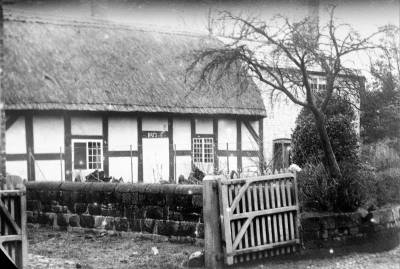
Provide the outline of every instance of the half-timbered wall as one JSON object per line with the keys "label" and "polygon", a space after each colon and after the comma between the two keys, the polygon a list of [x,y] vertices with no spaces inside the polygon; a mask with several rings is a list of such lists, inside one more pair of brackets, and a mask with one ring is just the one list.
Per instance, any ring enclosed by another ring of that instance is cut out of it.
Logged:
{"label": "half-timbered wall", "polygon": [[121,117],[114,116],[108,118],[108,153],[109,167],[109,175],[110,175],[116,178],[123,178],[125,182],[138,182],[138,126],[136,117],[127,117],[129,116]]}
{"label": "half-timbered wall", "polygon": [[27,173],[26,148],[26,142],[25,121],[25,117],[19,115],[12,124],[7,128],[6,133],[6,153],[8,156],[6,164],[7,173],[19,175],[24,178],[27,178]]}
{"label": "half-timbered wall", "polygon": [[[249,171],[259,171],[262,134],[259,120],[224,118],[172,116],[168,117],[156,117],[148,115],[128,114],[115,114],[107,115],[103,113],[46,113],[27,113],[14,118],[7,130],[7,172],[37,181],[54,180],[75,180],[79,173],[82,179],[90,171],[80,168],[75,159],[80,154],[73,154],[81,146],[73,143],[88,141],[100,141],[102,145],[102,168],[106,175],[124,179],[124,182],[157,182],[161,180],[177,182],[180,175],[188,177],[194,164],[193,151],[193,139],[208,139],[208,146],[212,151],[212,162],[205,165],[209,168],[206,172],[220,171],[226,173],[233,170],[239,173]],[[88,162],[89,147],[86,143],[86,161]],[[28,163],[28,154],[32,160]]]}
{"label": "half-timbered wall", "polygon": [[65,176],[65,172],[63,168],[65,166],[64,161],[60,159],[60,155],[63,160],[64,151],[64,122],[62,116],[39,115],[35,115],[32,117],[33,139],[33,143],[31,160],[34,166],[34,179],[37,181],[43,181],[64,180]]}

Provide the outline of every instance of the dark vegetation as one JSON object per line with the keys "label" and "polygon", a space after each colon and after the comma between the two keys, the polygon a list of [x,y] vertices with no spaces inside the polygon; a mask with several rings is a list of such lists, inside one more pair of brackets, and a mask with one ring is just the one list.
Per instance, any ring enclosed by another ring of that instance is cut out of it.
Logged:
{"label": "dark vegetation", "polygon": [[[336,97],[327,111],[327,131],[342,173],[342,177],[334,179],[330,177],[323,164],[324,160],[319,139],[312,121],[307,110],[303,109],[298,117],[292,139],[293,161],[304,168],[299,174],[300,200],[302,201],[303,210],[345,212],[354,211],[361,207],[371,209],[396,203],[400,203],[400,168],[390,166],[399,164],[385,160],[379,161],[379,156],[374,159],[374,163],[368,161],[364,150],[360,157],[359,153],[357,135],[353,127],[354,111],[346,100]],[[379,148],[375,147],[367,153],[376,153]]]}

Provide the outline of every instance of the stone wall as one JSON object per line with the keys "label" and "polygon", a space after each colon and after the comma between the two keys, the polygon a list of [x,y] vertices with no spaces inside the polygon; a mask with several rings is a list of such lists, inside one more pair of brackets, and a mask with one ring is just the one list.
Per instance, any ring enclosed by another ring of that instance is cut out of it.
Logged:
{"label": "stone wall", "polygon": [[[27,214],[28,222],[60,228],[83,228],[114,231],[128,231],[179,237],[204,238],[204,229],[202,211],[202,185],[148,184],[89,183],[57,182],[28,182],[27,187]],[[384,239],[399,239],[400,217],[400,206],[391,207],[370,212],[336,213],[302,213],[300,217],[301,222],[300,233],[304,249],[314,249],[336,247]]]}
{"label": "stone wall", "polygon": [[[393,239],[396,244],[399,244],[400,234],[400,206],[394,206],[389,208],[381,209],[369,212],[337,213],[336,214],[330,213],[303,213],[301,216],[301,233],[304,249],[329,248],[355,244]],[[388,247],[390,241],[384,242]]]}
{"label": "stone wall", "polygon": [[196,238],[204,237],[202,218],[202,185],[148,184],[88,183],[60,182],[28,182],[27,187],[27,223],[37,223],[61,228],[76,227],[102,229],[114,231],[134,231],[151,233],[170,236],[188,236]]}

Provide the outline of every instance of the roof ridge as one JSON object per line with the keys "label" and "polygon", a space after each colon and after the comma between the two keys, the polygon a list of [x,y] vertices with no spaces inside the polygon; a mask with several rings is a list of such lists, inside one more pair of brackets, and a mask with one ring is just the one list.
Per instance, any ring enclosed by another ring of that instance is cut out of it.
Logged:
{"label": "roof ridge", "polygon": [[[57,25],[68,26],[98,27],[113,29],[129,30],[133,31],[142,32],[156,33],[170,35],[177,35],[184,36],[201,38],[202,37],[209,37],[207,34],[191,32],[182,31],[164,30],[156,26],[142,24],[141,27],[99,19],[97,18],[83,18],[65,17],[46,15],[38,13],[34,14],[34,13],[25,14],[21,12],[17,12],[10,10],[4,9],[4,20],[7,21],[28,22],[35,23],[40,23]],[[214,35],[213,38],[217,38]]]}

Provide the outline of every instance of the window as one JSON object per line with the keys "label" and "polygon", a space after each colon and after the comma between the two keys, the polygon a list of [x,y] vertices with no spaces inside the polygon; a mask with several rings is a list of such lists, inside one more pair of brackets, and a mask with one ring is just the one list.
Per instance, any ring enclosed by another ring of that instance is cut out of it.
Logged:
{"label": "window", "polygon": [[88,142],[88,168],[91,169],[101,169],[102,163],[102,157],[101,142]]}
{"label": "window", "polygon": [[326,88],[326,81],[322,78],[315,77],[310,79],[310,86],[312,90],[325,90]]}
{"label": "window", "polygon": [[74,149],[73,155],[74,169],[88,170],[89,169],[102,169],[102,158],[103,160],[102,151],[102,140],[86,140],[88,141],[81,140],[78,141],[73,141],[73,151]]}
{"label": "window", "polygon": [[291,140],[289,139],[277,139],[273,141],[273,171],[288,168],[291,163],[290,158],[290,152]]}
{"label": "window", "polygon": [[214,153],[213,142],[213,138],[209,137],[211,138],[193,138],[193,161],[195,164],[204,163],[213,163],[214,161]]}

